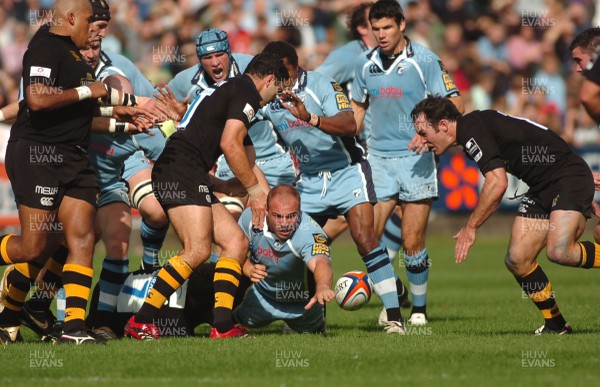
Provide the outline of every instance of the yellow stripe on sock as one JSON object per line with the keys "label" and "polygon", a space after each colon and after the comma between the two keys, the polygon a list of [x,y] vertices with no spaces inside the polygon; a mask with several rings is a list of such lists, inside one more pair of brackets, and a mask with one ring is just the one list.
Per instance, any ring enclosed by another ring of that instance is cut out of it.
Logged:
{"label": "yellow stripe on sock", "polygon": [[11,310],[16,312],[20,312],[22,310],[22,306],[16,306],[10,303],[8,299],[4,300],[4,307]]}
{"label": "yellow stripe on sock", "polygon": [[7,245],[9,240],[11,237],[15,236],[15,234],[7,234],[3,239],[0,245],[0,254],[3,261],[7,264],[12,264],[13,262],[8,255],[7,249]]}
{"label": "yellow stripe on sock", "polygon": [[76,319],[83,320],[85,319],[85,309],[81,308],[66,308],[65,313],[65,323]]}
{"label": "yellow stripe on sock", "polygon": [[165,281],[172,289],[176,289],[180,287],[181,285],[174,277],[163,268],[159,273],[157,277]]}
{"label": "yellow stripe on sock", "polygon": [[556,317],[561,314],[561,313],[557,305],[556,305],[549,309],[546,309],[540,310],[541,313],[544,319],[550,319]]}
{"label": "yellow stripe on sock", "polygon": [[217,262],[216,267],[216,271],[220,268],[224,268],[232,270],[241,275],[242,271],[239,261],[233,258],[224,257],[220,257]]}
{"label": "yellow stripe on sock", "polygon": [[64,284],[65,292],[67,298],[70,297],[77,297],[82,298],[86,300],[88,300],[90,292],[90,288],[88,287],[76,284],[71,283],[69,284]]}
{"label": "yellow stripe on sock", "polygon": [[158,309],[160,309],[166,300],[166,297],[159,292],[155,289],[153,288],[149,293],[145,301],[145,303],[149,304]]}
{"label": "yellow stripe on sock", "polygon": [[594,243],[595,253],[595,260],[593,266],[595,268],[599,268],[600,266],[600,244]]}
{"label": "yellow stripe on sock", "polygon": [[186,279],[190,277],[193,271],[193,270],[190,266],[182,257],[178,256],[175,256],[169,260],[169,262],[175,271],[184,279]]}
{"label": "yellow stripe on sock", "polygon": [[542,302],[547,300],[551,298],[552,296],[552,287],[550,282],[549,281],[545,288],[535,293],[530,294],[529,297],[532,301],[537,302]]}
{"label": "yellow stripe on sock", "polygon": [[239,286],[239,279],[228,273],[224,273],[216,272],[214,276],[214,280],[215,282],[221,280],[227,281],[233,283],[236,287]]}
{"label": "yellow stripe on sock", "polygon": [[14,268],[24,276],[32,280],[35,280],[41,269],[32,265],[28,263],[17,263]]}
{"label": "yellow stripe on sock", "polygon": [[230,294],[223,292],[219,292],[215,293],[215,308],[221,307],[229,309],[232,309],[234,301],[234,296]]}
{"label": "yellow stripe on sock", "polygon": [[79,264],[65,264],[63,268],[63,273],[69,271],[79,273],[86,276],[93,277],[93,268],[84,266]]}
{"label": "yellow stripe on sock", "polygon": [[539,264],[536,262],[535,262],[533,267],[529,272],[522,276],[522,278],[526,277],[531,274],[538,268]]}
{"label": "yellow stripe on sock", "polygon": [[[587,261],[587,252],[583,244],[582,243],[578,243],[580,246],[581,250],[581,254],[582,258],[580,266],[584,268]],[[597,253],[597,248],[596,250],[596,255]]]}
{"label": "yellow stripe on sock", "polygon": [[19,289],[14,286],[9,285],[8,294],[9,297],[16,301],[23,302],[25,302],[28,292],[23,291]]}

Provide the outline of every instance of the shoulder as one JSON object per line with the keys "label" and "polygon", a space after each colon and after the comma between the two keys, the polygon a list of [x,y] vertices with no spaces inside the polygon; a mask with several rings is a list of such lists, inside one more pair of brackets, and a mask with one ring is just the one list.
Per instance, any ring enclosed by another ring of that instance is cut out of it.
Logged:
{"label": "shoulder", "polygon": [[409,52],[409,57],[411,57],[415,60],[421,64],[435,63],[436,65],[438,60],[439,62],[439,57],[432,51],[428,48],[421,44],[409,40],[408,46]]}
{"label": "shoulder", "polygon": [[184,80],[189,80],[191,81],[192,79],[198,71],[198,65],[195,65],[191,67],[182,71],[175,75],[175,76],[172,81],[175,80],[181,81]]}
{"label": "shoulder", "polygon": [[253,56],[251,55],[239,53],[232,53],[232,56],[238,64],[239,64],[243,63],[247,65],[253,58]]}

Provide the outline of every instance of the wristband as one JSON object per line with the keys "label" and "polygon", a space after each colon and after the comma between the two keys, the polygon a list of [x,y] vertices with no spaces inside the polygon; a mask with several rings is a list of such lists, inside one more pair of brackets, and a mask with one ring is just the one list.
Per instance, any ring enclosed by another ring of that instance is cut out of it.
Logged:
{"label": "wristband", "polygon": [[4,122],[6,120],[5,117],[5,116],[1,109],[0,110],[0,122]]}
{"label": "wristband", "polygon": [[177,131],[177,129],[172,119],[162,122],[157,125],[159,129],[165,138],[169,138],[171,135]]}
{"label": "wristband", "polygon": [[320,117],[317,115],[313,113],[310,114],[310,119],[309,123],[311,126],[319,128],[320,126]]}
{"label": "wristband", "polygon": [[112,106],[108,106],[106,107],[100,107],[100,116],[105,117],[112,117],[114,108]]}
{"label": "wristband", "polygon": [[246,189],[250,198],[250,199],[257,196],[261,195],[264,192],[258,183]]}
{"label": "wristband", "polygon": [[128,133],[129,131],[129,123],[116,121],[116,119],[112,118],[111,118],[109,122],[109,126],[108,131],[110,133]]}
{"label": "wristband", "polygon": [[92,97],[92,93],[91,89],[87,86],[79,86],[81,87],[76,87],[75,90],[77,91],[79,99],[79,101],[86,99],[88,99]]}

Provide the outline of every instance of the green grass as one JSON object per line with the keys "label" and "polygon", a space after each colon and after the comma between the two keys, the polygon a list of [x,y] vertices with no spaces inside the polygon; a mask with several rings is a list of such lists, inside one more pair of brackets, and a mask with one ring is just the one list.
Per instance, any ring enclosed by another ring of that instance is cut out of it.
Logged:
{"label": "green grass", "polygon": [[[518,285],[503,263],[508,236],[500,238],[480,237],[466,262],[461,265],[453,264],[453,241],[446,236],[429,238],[428,249],[432,261],[428,309],[430,324],[424,329],[411,328],[409,336],[386,335],[376,322],[382,304],[376,296],[363,309],[352,312],[343,311],[334,302],[327,309],[329,332],[327,336],[303,335],[282,335],[280,322],[261,330],[253,330],[251,338],[219,341],[208,340],[208,326],[197,328],[198,337],[183,339],[167,339],[146,343],[120,339],[106,345],[80,347],[47,345],[34,342],[34,334],[24,329],[27,344],[0,347],[0,385],[75,385],[189,385],[294,386],[367,385],[374,386],[395,384],[418,385],[592,385],[600,378],[600,359],[597,355],[600,329],[597,319],[599,306],[600,282],[596,271],[560,267],[542,258],[540,262],[553,284],[561,310],[577,334],[565,337],[549,336],[533,337],[531,333],[543,322],[531,301],[522,298]],[[365,270],[352,244],[346,237],[333,245],[334,268],[336,277],[349,270]]]}

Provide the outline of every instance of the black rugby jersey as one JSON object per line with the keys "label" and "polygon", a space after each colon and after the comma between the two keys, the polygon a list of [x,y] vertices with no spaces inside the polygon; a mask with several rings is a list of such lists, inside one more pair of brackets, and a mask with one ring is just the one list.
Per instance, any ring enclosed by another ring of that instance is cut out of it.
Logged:
{"label": "black rugby jersey", "polygon": [[583,159],[574,153],[566,142],[555,133],[543,126],[527,119],[511,116],[491,110],[470,112],[458,120],[456,129],[457,143],[463,146],[465,154],[475,161],[483,174],[502,166],[509,173],[524,181],[534,191],[545,187],[563,177],[577,175],[579,170],[589,168]]}
{"label": "black rugby jersey", "polygon": [[[179,148],[199,163],[206,171],[210,170],[222,152],[220,144],[227,119],[239,119],[248,128],[256,113],[260,108],[261,97],[251,79],[246,75],[236,77],[230,78],[212,93],[204,98],[195,106],[194,101],[190,108],[195,110],[188,112],[192,115],[184,128],[180,129],[170,137],[166,146]],[[244,145],[252,145],[247,135]]]}
{"label": "black rugby jersey", "polygon": [[[62,36],[51,33],[48,28],[41,28],[31,41],[23,59],[23,70],[22,74],[23,90],[30,84],[41,84],[48,87],[43,88],[41,92],[53,94],[59,97],[63,90],[69,89],[90,84],[95,80],[93,71],[81,56],[77,48],[69,36]],[[26,104],[21,104],[16,121],[12,128],[10,141],[14,141],[20,138],[25,138],[48,144],[58,143],[88,147],[91,127],[96,100],[88,99],[80,102],[59,108],[34,112],[27,108]]]}

